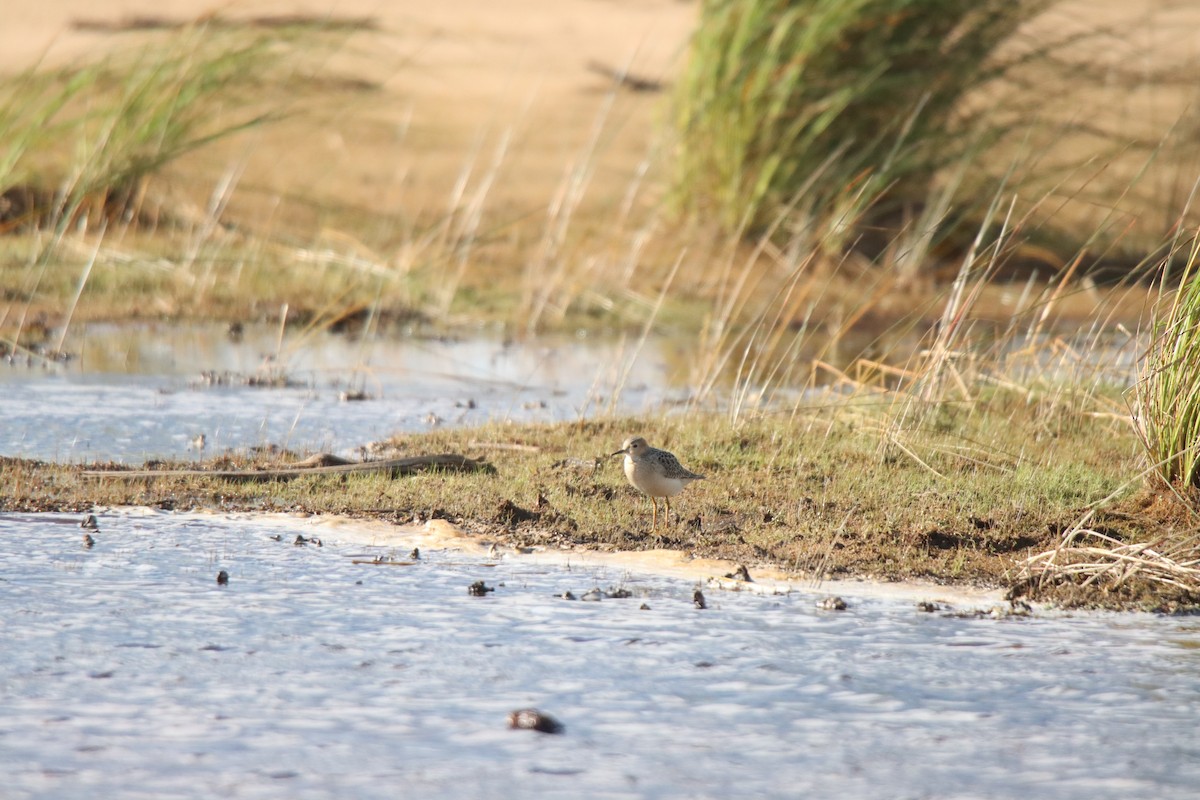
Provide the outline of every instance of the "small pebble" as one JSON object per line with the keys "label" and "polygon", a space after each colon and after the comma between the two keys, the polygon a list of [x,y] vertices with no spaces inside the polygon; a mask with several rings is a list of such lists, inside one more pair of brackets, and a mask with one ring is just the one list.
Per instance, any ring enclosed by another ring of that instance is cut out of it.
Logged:
{"label": "small pebble", "polygon": [[549,734],[560,734],[566,729],[559,721],[547,714],[531,708],[513,711],[508,716],[509,727],[513,729],[532,730]]}
{"label": "small pebble", "polygon": [[414,547],[409,555],[409,559],[414,561],[420,559],[420,553],[419,548]]}
{"label": "small pebble", "polygon": [[471,584],[468,588],[468,594],[472,596],[479,597],[486,596],[487,593],[494,592],[494,588],[485,585],[484,581],[480,580]]}
{"label": "small pebble", "polygon": [[706,601],[701,591],[698,589],[693,592],[693,602],[697,609],[706,609],[707,607]]}
{"label": "small pebble", "polygon": [[575,595],[571,591],[567,590],[560,595],[561,599],[568,600],[572,601],[577,599]]}
{"label": "small pebble", "polygon": [[649,605],[645,603],[642,603],[639,609],[640,610],[647,611],[651,610]]}
{"label": "small pebble", "polygon": [[228,585],[229,579],[228,573],[225,570],[221,570],[217,575],[216,580],[217,584],[223,586]]}

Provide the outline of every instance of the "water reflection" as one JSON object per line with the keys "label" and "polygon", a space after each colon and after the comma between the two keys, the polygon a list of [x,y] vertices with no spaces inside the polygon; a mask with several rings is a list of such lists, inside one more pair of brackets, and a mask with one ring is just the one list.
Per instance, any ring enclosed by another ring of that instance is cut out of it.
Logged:
{"label": "water reflection", "polygon": [[[283,336],[266,327],[249,329],[234,339],[219,327],[96,327],[81,330],[69,347],[78,355],[65,363],[16,362],[0,367],[0,411],[7,422],[0,430],[0,454],[63,460],[131,460],[187,454],[202,433],[210,450],[266,444],[347,454],[370,441],[444,424],[471,425],[491,420],[552,421],[575,419],[602,411],[634,413],[670,406],[686,396],[674,385],[657,341],[640,346],[627,340],[561,336],[518,345],[495,337],[429,339],[412,337],[360,339],[321,332]],[[257,388],[255,382],[270,382],[274,388]],[[356,395],[366,400],[345,402]]]}

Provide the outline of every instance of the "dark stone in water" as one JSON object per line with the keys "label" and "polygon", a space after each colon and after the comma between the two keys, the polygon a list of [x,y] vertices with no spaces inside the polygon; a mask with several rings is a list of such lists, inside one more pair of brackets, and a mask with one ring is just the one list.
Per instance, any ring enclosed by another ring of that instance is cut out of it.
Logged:
{"label": "dark stone in water", "polygon": [[218,574],[216,578],[217,584],[223,586],[228,585],[229,579],[228,573],[224,570],[221,570]]}
{"label": "dark stone in water", "polygon": [[817,608],[829,611],[839,611],[846,610],[848,606],[845,600],[840,597],[834,596],[824,598],[817,603]]}
{"label": "dark stone in water", "polygon": [[513,729],[533,730],[549,734],[559,734],[565,731],[565,726],[557,720],[549,715],[532,708],[530,709],[522,709],[511,712],[508,717],[509,726]]}
{"label": "dark stone in water", "polygon": [[86,549],[90,549],[94,546],[95,542],[94,538],[90,534],[86,533],[83,536],[83,545]]}
{"label": "dark stone in water", "polygon": [[706,609],[707,607],[706,601],[701,591],[698,589],[693,592],[693,602],[697,609]]}
{"label": "dark stone in water", "polygon": [[85,530],[96,531],[98,530],[98,524],[96,516],[93,514],[89,514],[80,522],[80,527]]}
{"label": "dark stone in water", "polygon": [[468,588],[468,594],[472,596],[481,597],[486,596],[487,593],[494,592],[494,588],[485,585],[484,581],[480,580],[471,584]]}

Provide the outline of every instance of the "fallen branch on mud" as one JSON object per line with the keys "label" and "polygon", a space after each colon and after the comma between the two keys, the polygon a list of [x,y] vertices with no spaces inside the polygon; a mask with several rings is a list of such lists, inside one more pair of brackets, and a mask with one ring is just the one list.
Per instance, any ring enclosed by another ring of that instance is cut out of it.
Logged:
{"label": "fallen branch on mud", "polygon": [[120,480],[174,478],[209,478],[237,482],[257,482],[284,481],[307,476],[385,473],[394,478],[432,470],[471,472],[476,471],[495,472],[495,468],[481,459],[476,460],[457,454],[440,454],[366,462],[341,463],[330,465],[323,460],[317,465],[299,464],[277,468],[242,470],[171,469],[163,470],[85,470],[80,473],[81,477],[99,479],[103,478]]}

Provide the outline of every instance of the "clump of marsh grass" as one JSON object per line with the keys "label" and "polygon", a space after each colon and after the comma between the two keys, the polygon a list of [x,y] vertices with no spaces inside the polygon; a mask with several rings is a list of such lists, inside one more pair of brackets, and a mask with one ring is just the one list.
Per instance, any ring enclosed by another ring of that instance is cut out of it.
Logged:
{"label": "clump of marsh grass", "polygon": [[1004,73],[1012,64],[991,57],[1022,23],[1047,6],[1045,0],[987,0],[967,4],[944,0],[825,0],[732,2],[728,0],[706,0],[678,98],[680,185],[684,205],[722,221],[728,230],[762,231],[782,208],[794,206],[802,213],[828,213],[833,227],[852,227],[869,206],[877,216],[927,198],[935,173],[976,145],[980,118],[960,101]]}
{"label": "clump of marsh grass", "polygon": [[1155,326],[1154,339],[1143,361],[1141,375],[1134,392],[1135,418],[1137,430],[1155,474],[1167,487],[1200,487],[1200,274],[1195,270],[1200,256],[1200,237],[1193,240],[1190,253],[1178,278],[1178,283],[1165,315]]}
{"label": "clump of marsh grass", "polygon": [[0,189],[28,199],[21,224],[55,232],[48,245],[56,245],[69,228],[95,228],[107,224],[136,222],[147,208],[147,183],[169,164],[198,149],[268,121],[281,114],[281,106],[264,103],[256,90],[268,76],[284,71],[291,52],[275,35],[227,29],[217,30],[199,22],[137,48],[84,63],[51,69],[31,69],[0,84]]}

